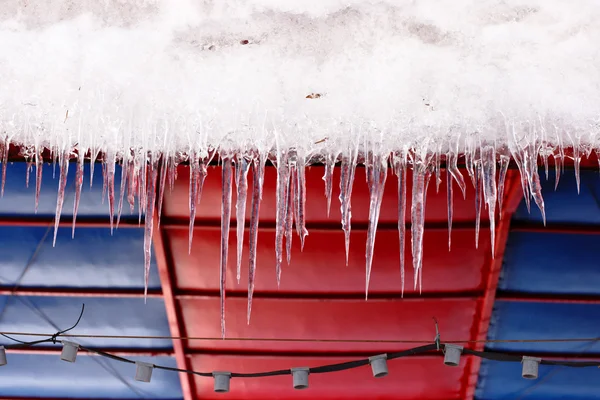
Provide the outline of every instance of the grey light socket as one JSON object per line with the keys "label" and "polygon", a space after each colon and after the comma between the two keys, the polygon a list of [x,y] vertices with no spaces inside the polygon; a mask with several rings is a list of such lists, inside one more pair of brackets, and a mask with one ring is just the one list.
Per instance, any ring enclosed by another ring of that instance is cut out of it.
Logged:
{"label": "grey light socket", "polygon": [[145,382],[150,382],[154,366],[154,364],[137,361],[136,364],[136,372],[135,379],[136,381]]}
{"label": "grey light socket", "polygon": [[538,377],[539,363],[541,362],[541,358],[523,356],[522,363],[523,367],[522,368],[522,377],[526,379],[537,379]]}
{"label": "grey light socket", "polygon": [[0,346],[0,366],[3,366],[7,364],[6,351],[4,347],[5,346]]}
{"label": "grey light socket", "polygon": [[463,350],[462,346],[451,344],[444,344],[444,364],[448,366],[457,367],[460,363],[460,358]]}
{"label": "grey light socket", "polygon": [[387,354],[382,354],[375,356],[369,357],[369,362],[371,366],[373,375],[375,378],[379,378],[384,377],[388,375],[387,358]]}
{"label": "grey light socket", "polygon": [[220,393],[229,392],[230,388],[230,384],[231,374],[230,372],[225,372],[217,371],[213,372],[214,382],[214,391]]}
{"label": "grey light socket", "polygon": [[291,369],[293,380],[293,385],[294,389],[304,389],[308,388],[308,377],[310,372],[309,368],[303,367],[298,368],[293,368]]}
{"label": "grey light socket", "polygon": [[75,362],[79,346],[77,343],[66,341],[62,341],[63,346],[60,357],[62,361],[63,360],[69,362]]}

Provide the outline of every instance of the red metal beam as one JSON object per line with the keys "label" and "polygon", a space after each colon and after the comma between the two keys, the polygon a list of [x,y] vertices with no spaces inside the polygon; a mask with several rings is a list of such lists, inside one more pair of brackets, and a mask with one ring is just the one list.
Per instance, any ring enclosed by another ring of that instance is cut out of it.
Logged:
{"label": "red metal beam", "polygon": [[[178,337],[185,336],[185,330],[182,325],[182,321],[174,295],[174,288],[173,268],[170,268],[170,264],[164,239],[164,232],[158,225],[158,216],[155,211],[153,230],[154,228],[153,240],[155,257],[161,282],[162,289],[167,316],[170,328],[171,336]],[[183,369],[191,369],[186,356],[184,342],[176,339],[172,341],[178,368]],[[179,374],[184,400],[194,400],[193,381],[190,374],[180,373]]]}
{"label": "red metal beam", "polygon": [[[483,340],[487,338],[488,331],[494,303],[505,250],[509,232],[511,219],[519,204],[523,195],[520,185],[520,179],[517,171],[511,169],[506,176],[506,188],[505,197],[503,202],[504,208],[501,219],[496,228],[496,237],[495,250],[495,257],[493,260],[490,253],[488,267],[485,274],[486,278],[485,292],[481,300],[476,314],[478,322],[475,328],[473,339],[478,340]],[[479,372],[481,364],[481,358],[475,357],[469,359],[463,378],[461,398],[467,400],[473,400]],[[481,351],[485,345],[483,342],[475,344],[474,348]]]}

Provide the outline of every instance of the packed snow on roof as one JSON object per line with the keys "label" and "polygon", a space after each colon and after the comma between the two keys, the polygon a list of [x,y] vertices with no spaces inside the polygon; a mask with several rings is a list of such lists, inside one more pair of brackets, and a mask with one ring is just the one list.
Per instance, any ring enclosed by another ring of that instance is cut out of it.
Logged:
{"label": "packed snow on roof", "polygon": [[[305,239],[305,167],[315,163],[325,164],[325,192],[330,206],[334,170],[341,174],[340,203],[347,253],[350,239],[352,186],[357,163],[366,166],[371,199],[366,258],[366,286],[367,292],[383,190],[390,168],[398,179],[400,222],[410,211],[415,285],[420,285],[425,201],[430,178],[440,185],[442,159],[446,167],[449,227],[451,231],[453,185],[464,194],[468,186],[457,164],[460,156],[476,193],[477,221],[484,204],[490,216],[492,238],[496,212],[501,206],[507,169],[511,159],[517,164],[528,207],[530,199],[545,213],[537,165],[553,157],[558,179],[568,148],[578,173],[580,158],[600,149],[599,121],[600,99],[600,9],[596,0],[577,0],[576,4],[557,0],[458,0],[446,3],[433,0],[292,0],[54,0],[39,2],[5,0],[0,11],[0,128],[3,146],[3,189],[9,144],[20,146],[23,156],[36,170],[36,191],[40,194],[42,150],[49,149],[60,171],[56,219],[58,227],[70,159],[76,158],[75,216],[83,182],[83,161],[101,159],[111,222],[117,226],[125,201],[145,214],[145,269],[148,277],[154,219],[160,216],[165,187],[174,183],[176,166],[184,161],[190,164],[190,241],[209,161],[223,163],[223,204],[221,282],[223,315],[232,190],[237,190],[237,269],[239,274],[247,197],[251,201],[248,318],[251,310],[259,212],[265,163],[272,162],[277,168],[276,270],[279,281],[285,251],[288,260],[294,225],[302,243]],[[400,263],[404,271],[404,223],[399,223]],[[115,163],[123,163],[121,188],[114,188]],[[412,174],[412,199],[406,199],[407,173]],[[250,170],[253,176],[249,194],[247,179]]]}

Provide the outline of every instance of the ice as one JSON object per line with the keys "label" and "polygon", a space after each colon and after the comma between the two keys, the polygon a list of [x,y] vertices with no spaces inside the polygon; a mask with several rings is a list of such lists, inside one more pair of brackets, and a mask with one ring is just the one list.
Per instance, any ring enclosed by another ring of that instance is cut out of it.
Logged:
{"label": "ice", "polygon": [[381,206],[387,175],[388,161],[388,157],[380,154],[372,155],[372,163],[367,162],[367,176],[370,176],[369,183],[370,198],[369,215],[369,221],[367,234],[366,255],[366,275],[365,298],[367,298],[370,281],[371,272],[374,250],[377,228]]}
{"label": "ice", "polygon": [[490,223],[491,245],[492,258],[494,258],[495,240],[495,214],[497,198],[496,177],[496,169],[497,163],[495,146],[490,144],[481,149],[481,154],[482,160],[481,165],[483,190],[485,202],[488,210]]}
{"label": "ice", "polygon": [[348,154],[342,154],[340,184],[340,193],[339,198],[341,205],[342,229],[345,235],[345,243],[346,265],[348,265],[351,225],[351,203],[352,189],[354,182],[354,177],[357,163],[358,149],[358,145],[355,152],[349,149]]}
{"label": "ice", "polygon": [[283,248],[283,239],[285,234],[285,230],[288,212],[289,190],[290,173],[289,162],[289,156],[287,151],[277,151],[277,161],[276,159],[277,168],[276,217],[276,236],[275,241],[276,263],[276,277],[278,286],[279,286],[281,277],[281,268]]}
{"label": "ice", "polygon": [[57,197],[57,203],[55,215],[55,223],[54,230],[53,247],[56,243],[57,234],[60,223],[60,219],[62,211],[66,187],[68,173],[69,161],[70,152],[66,150],[60,153],[59,160],[59,166],[60,170],[59,183]]}
{"label": "ice", "polygon": [[404,294],[405,278],[405,249],[406,227],[406,202],[407,172],[408,171],[406,151],[401,151],[394,154],[394,171],[397,177],[398,183],[398,221],[399,243],[400,264],[402,295]]}
{"label": "ice", "polygon": [[249,262],[248,285],[248,298],[247,323],[250,324],[250,319],[252,307],[252,302],[256,269],[256,256],[258,236],[260,205],[262,198],[263,181],[265,165],[265,155],[260,153],[257,157],[253,159],[252,164],[253,191],[252,194],[249,242]]}
{"label": "ice", "polygon": [[[117,211],[117,219],[116,226],[118,230],[120,222],[124,201],[125,195],[127,188],[127,184],[128,178],[131,179],[133,178],[128,176],[129,169],[126,162],[125,157],[121,163],[121,178],[119,196],[119,201]],[[159,199],[161,205],[162,203],[162,193]],[[159,222],[160,220],[160,205],[159,207]]]}
{"label": "ice", "polygon": [[323,180],[325,183],[325,194],[327,201],[327,216],[329,217],[330,213],[331,203],[333,184],[333,176],[336,162],[337,158],[337,154],[329,154],[326,159],[324,177],[323,175]]}
{"label": "ice", "polygon": [[8,162],[8,158],[10,145],[10,143],[7,136],[2,147],[2,180],[1,184],[0,197],[3,197],[6,179],[6,174]]}
{"label": "ice", "polygon": [[221,225],[220,279],[220,306],[221,328],[221,335],[224,340],[225,336],[225,307],[226,285],[227,269],[228,251],[229,235],[231,212],[232,171],[232,164],[233,158],[229,153],[222,155],[222,202]]}
{"label": "ice", "polygon": [[510,162],[510,156],[504,154],[500,154],[499,159],[499,167],[500,165],[498,184],[498,203],[499,207],[500,218],[502,218],[503,203],[506,178]]}
{"label": "ice", "polygon": [[43,166],[42,149],[37,149],[35,158],[36,170],[36,177],[35,200],[35,213],[37,214],[39,204],[39,200],[41,191],[42,177],[43,170]]}
{"label": "ice", "polygon": [[478,248],[479,240],[480,228],[481,214],[482,198],[481,194],[482,180],[482,160],[474,160],[474,169],[473,182],[475,190],[475,208],[476,212],[475,231],[475,248]]}
{"label": "ice", "polygon": [[108,198],[109,212],[110,224],[111,236],[113,233],[114,212],[115,204],[115,188],[114,186],[115,176],[116,154],[112,153],[106,153],[103,164],[105,165],[104,169],[105,173],[105,179],[107,187]]}
{"label": "ice", "polygon": [[301,251],[303,250],[306,236],[309,234],[305,226],[306,194],[305,162],[304,158],[298,155],[296,163],[294,185],[294,209],[295,221],[297,233],[300,238],[301,246]]}
{"label": "ice", "polygon": [[146,191],[145,201],[146,199],[145,214],[144,241],[144,262],[145,266],[144,271],[145,283],[144,292],[146,297],[147,295],[150,273],[150,269],[152,257],[152,246],[155,211],[154,213],[158,167],[159,165],[157,156],[150,153],[148,163],[148,169],[149,179],[145,188],[140,191]]}
{"label": "ice", "polygon": [[240,284],[244,233],[245,227],[245,218],[247,194],[248,185],[247,181],[247,177],[252,160],[250,155],[244,154],[238,154],[236,157],[235,169],[235,180],[237,193],[236,208],[236,227],[237,249],[237,262],[236,275],[238,284]]}
{"label": "ice", "polygon": [[84,155],[81,149],[77,154],[77,159],[75,181],[75,194],[73,210],[72,233],[72,238],[74,238],[76,225],[76,222],[83,184],[84,174]]}
{"label": "ice", "polygon": [[[158,216],[157,222],[157,226],[160,226],[165,187],[166,187],[166,180],[169,168],[169,161],[171,158],[168,153],[161,157],[160,178],[159,184],[158,207],[157,218]],[[121,183],[121,189],[123,192],[124,185],[125,184]],[[121,202],[120,200],[119,207],[121,207]],[[121,200],[123,198],[121,194]]]}
{"label": "ice", "polygon": [[204,182],[207,174],[206,161],[207,161],[196,152],[192,152],[189,159],[190,165],[189,196],[189,208],[190,212],[189,229],[188,252],[191,254],[195,220],[197,210],[202,194]]}
{"label": "ice", "polygon": [[412,194],[411,217],[411,235],[412,251],[414,274],[414,287],[417,288],[417,283],[421,281],[420,276],[422,267],[423,239],[425,220],[425,212],[426,190],[431,173],[430,166],[431,162],[431,158],[429,154],[421,154],[417,153],[413,155],[413,179]]}
{"label": "ice", "polygon": [[285,233],[284,233],[286,244],[286,260],[288,265],[290,265],[291,261],[292,244],[293,240],[293,234],[294,204],[296,198],[294,194],[296,185],[297,177],[296,167],[294,162],[290,162],[289,165],[290,173],[288,182],[286,183],[287,187],[287,205],[285,223]]}

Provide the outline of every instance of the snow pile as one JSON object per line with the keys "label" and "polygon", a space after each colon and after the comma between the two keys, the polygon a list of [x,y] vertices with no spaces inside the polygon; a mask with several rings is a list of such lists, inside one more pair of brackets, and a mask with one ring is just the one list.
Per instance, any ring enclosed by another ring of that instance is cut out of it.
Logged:
{"label": "snow pile", "polygon": [[[600,150],[599,114],[600,104],[600,7],[597,0],[579,0],[570,3],[558,0],[304,0],[53,0],[42,2],[5,0],[0,10],[0,130],[6,154],[8,142],[21,145],[26,159],[39,164],[41,151],[48,147],[57,158],[64,178],[70,157],[78,157],[77,172],[81,178],[84,154],[103,155],[111,216],[126,201],[139,202],[146,215],[146,269],[149,265],[154,208],[159,214],[166,181],[174,179],[174,167],[185,160],[192,165],[190,191],[191,226],[209,161],[217,153],[224,163],[223,215],[230,214],[231,181],[244,193],[249,168],[261,172],[268,158],[278,166],[277,269],[281,268],[284,238],[291,238],[293,224],[304,239],[304,167],[318,161],[327,165],[326,188],[330,194],[333,164],[342,164],[342,226],[349,239],[352,185],[356,163],[367,163],[372,198],[367,257],[367,288],[380,204],[389,164],[393,166],[403,192],[406,172],[412,170],[415,185],[411,202],[414,268],[420,270],[426,187],[442,156],[447,160],[448,174],[464,192],[466,185],[455,165],[461,153],[479,197],[493,217],[509,160],[514,158],[520,170],[525,195],[544,211],[537,169],[538,156],[546,163],[551,155],[560,169],[566,148],[573,148],[576,167],[581,156]],[[253,182],[250,242],[255,243],[262,178]],[[126,165],[119,199],[113,183],[115,161]],[[224,217],[221,272],[227,263],[228,218]],[[60,180],[56,219],[60,216],[65,179]],[[399,210],[400,220],[408,202],[403,196]],[[249,314],[253,281],[249,283]],[[245,217],[238,206],[237,219]],[[251,269],[257,259],[251,255]]]}

